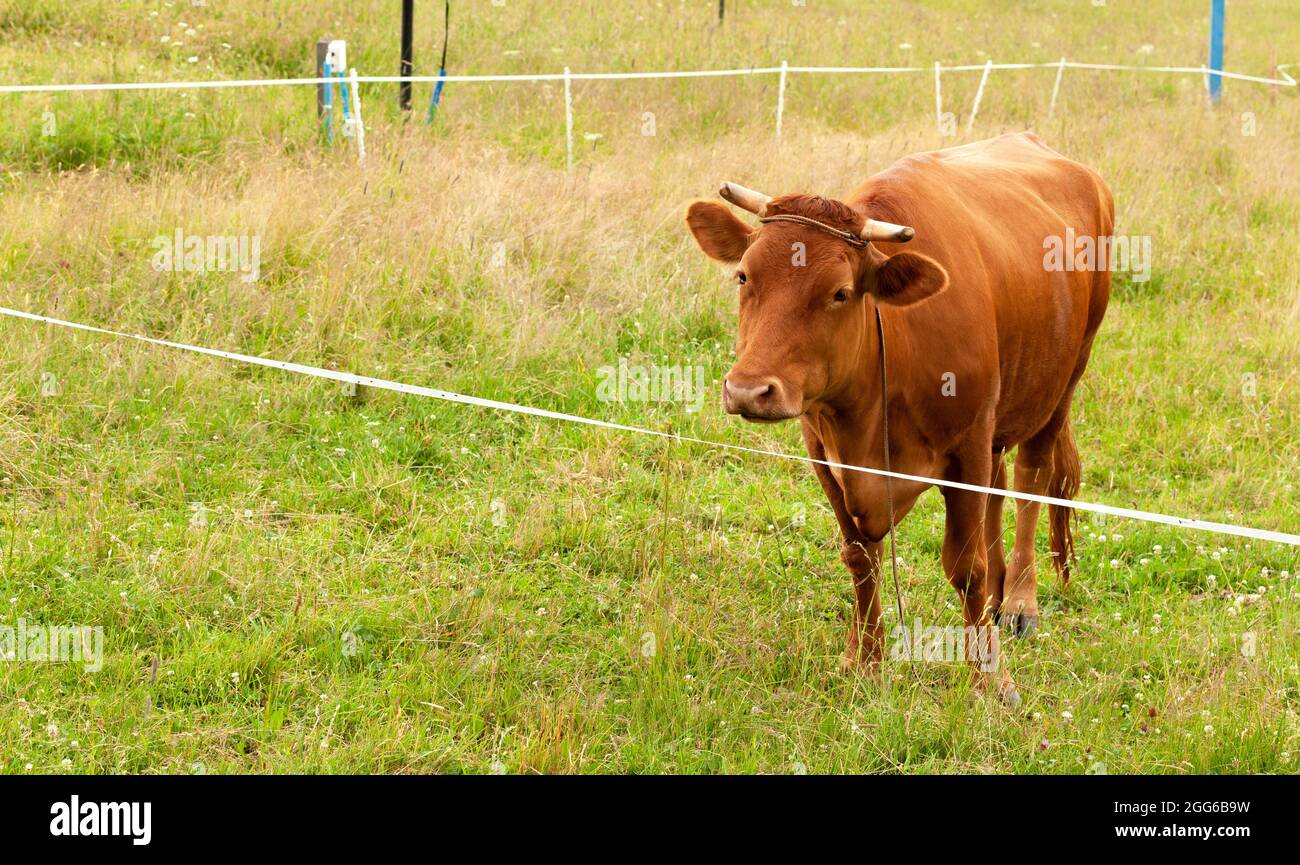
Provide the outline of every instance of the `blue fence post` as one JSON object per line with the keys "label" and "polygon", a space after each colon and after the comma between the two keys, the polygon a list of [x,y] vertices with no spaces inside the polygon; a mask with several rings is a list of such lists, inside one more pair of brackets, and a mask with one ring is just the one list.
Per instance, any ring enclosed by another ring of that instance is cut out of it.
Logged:
{"label": "blue fence post", "polygon": [[1211,0],[1211,21],[1209,55],[1209,64],[1210,74],[1208,80],[1210,102],[1217,104],[1221,98],[1222,88],[1222,76],[1214,73],[1223,71],[1224,47],[1225,0]]}

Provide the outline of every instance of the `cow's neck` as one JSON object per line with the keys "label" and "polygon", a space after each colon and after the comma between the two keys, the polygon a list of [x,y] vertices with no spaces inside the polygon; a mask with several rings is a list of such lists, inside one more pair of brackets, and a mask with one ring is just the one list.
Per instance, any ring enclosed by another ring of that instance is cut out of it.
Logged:
{"label": "cow's neck", "polygon": [[[908,409],[908,380],[910,340],[898,317],[885,310],[882,317],[885,335],[887,393],[882,400],[880,348],[873,307],[863,303],[864,314],[855,349],[857,357],[852,378],[837,389],[835,396],[811,408],[810,421],[831,462],[880,468],[884,461],[882,406],[888,404],[889,413],[891,463],[894,471],[915,472],[928,466],[930,456],[913,446],[918,440]],[[856,486],[877,478],[858,472],[834,470],[841,483]]]}
{"label": "cow's neck", "polygon": [[[881,407],[891,400],[898,400],[897,366],[894,362],[891,336],[894,329],[886,324],[886,358],[895,374],[891,377],[888,369],[882,378],[881,347],[877,328],[875,308],[871,303],[862,303],[862,319],[858,329],[857,345],[854,350],[853,376],[840,390],[832,409],[837,418],[856,428],[867,422],[876,430],[881,430]],[[890,393],[881,395],[887,379]]]}

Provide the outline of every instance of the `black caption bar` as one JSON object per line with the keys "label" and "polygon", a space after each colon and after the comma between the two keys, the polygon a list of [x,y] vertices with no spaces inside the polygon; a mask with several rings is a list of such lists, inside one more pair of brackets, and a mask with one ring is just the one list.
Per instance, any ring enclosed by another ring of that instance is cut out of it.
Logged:
{"label": "black caption bar", "polygon": [[9,777],[0,779],[0,829],[6,841],[58,851],[108,850],[132,856],[161,852],[248,853],[366,850],[381,846],[490,838],[492,845],[549,846],[567,838],[617,849],[672,843],[686,831],[734,852],[776,831],[791,842],[858,832],[912,839],[924,849],[962,849],[963,843],[1013,838],[1018,843],[1127,848],[1199,843],[1219,853],[1258,841],[1280,844],[1293,824],[1294,779],[1273,777],[710,777],[706,778],[554,777],[167,777]]}

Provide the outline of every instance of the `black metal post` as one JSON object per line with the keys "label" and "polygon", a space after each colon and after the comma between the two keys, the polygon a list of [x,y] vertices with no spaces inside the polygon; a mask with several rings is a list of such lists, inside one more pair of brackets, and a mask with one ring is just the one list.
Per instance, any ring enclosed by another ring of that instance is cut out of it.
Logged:
{"label": "black metal post", "polygon": [[[414,0],[402,0],[401,41],[401,48],[400,75],[404,77],[413,75],[413,22]],[[412,87],[410,81],[402,81],[399,85],[399,105],[401,110],[406,111],[411,110],[411,97]]]}
{"label": "black metal post", "polygon": [[[329,44],[332,40],[328,38],[320,38],[316,45],[316,78],[324,77],[324,64]],[[317,107],[318,121],[324,118],[325,110],[326,84],[318,84],[316,88],[317,92]]]}

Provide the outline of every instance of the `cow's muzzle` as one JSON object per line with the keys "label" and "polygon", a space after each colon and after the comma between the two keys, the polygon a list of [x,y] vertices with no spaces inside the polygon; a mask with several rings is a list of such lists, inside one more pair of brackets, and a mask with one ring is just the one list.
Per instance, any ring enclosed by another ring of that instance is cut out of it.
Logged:
{"label": "cow's muzzle", "polygon": [[758,376],[751,377],[739,375],[733,372],[728,374],[723,383],[723,407],[727,413],[741,416],[745,420],[760,422],[772,422],[794,418],[800,414],[801,408],[797,399],[792,406],[788,390],[778,378]]}

